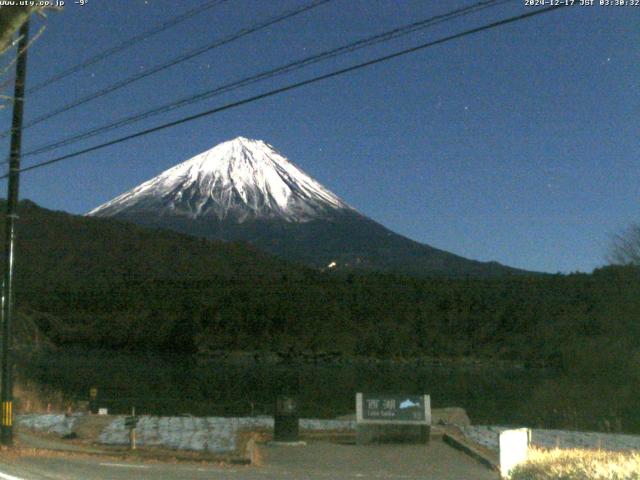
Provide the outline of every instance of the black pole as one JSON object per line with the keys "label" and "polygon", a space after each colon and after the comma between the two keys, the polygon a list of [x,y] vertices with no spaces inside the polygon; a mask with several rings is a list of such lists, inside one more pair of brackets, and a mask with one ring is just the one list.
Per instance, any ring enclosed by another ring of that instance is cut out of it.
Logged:
{"label": "black pole", "polygon": [[18,44],[13,109],[7,202],[5,229],[4,272],[2,289],[2,366],[0,388],[1,413],[0,432],[0,444],[8,446],[12,445],[13,421],[12,361],[11,352],[13,305],[13,273],[15,257],[15,225],[17,218],[17,206],[19,198],[19,181],[24,98],[26,71],[29,23],[28,19],[19,30],[20,39]]}

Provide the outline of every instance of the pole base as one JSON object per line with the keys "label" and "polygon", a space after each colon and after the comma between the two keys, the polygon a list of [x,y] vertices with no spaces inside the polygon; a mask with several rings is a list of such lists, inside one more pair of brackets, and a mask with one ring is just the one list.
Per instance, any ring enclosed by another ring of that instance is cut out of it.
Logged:
{"label": "pole base", "polygon": [[0,427],[0,444],[4,445],[5,446],[13,446],[13,434],[12,436],[13,431],[12,426],[9,426],[3,425],[1,426]]}

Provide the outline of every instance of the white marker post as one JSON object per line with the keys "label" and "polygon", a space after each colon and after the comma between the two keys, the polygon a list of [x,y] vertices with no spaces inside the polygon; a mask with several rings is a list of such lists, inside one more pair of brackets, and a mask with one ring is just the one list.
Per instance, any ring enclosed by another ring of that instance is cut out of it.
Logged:
{"label": "white marker post", "polygon": [[499,436],[500,470],[502,478],[509,478],[512,469],[517,465],[527,460],[531,431],[525,427],[520,429],[516,429],[503,431]]}

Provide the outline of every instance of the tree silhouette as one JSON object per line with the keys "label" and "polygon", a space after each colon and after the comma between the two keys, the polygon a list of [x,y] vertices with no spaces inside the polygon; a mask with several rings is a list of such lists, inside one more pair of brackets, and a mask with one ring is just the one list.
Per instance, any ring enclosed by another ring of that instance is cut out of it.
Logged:
{"label": "tree silhouette", "polygon": [[622,232],[612,236],[607,259],[611,264],[624,265],[640,265],[640,224],[633,224]]}

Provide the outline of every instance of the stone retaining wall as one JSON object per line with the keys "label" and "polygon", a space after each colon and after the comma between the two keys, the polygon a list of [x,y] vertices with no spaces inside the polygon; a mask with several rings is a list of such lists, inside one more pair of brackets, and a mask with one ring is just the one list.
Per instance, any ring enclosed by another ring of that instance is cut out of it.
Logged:
{"label": "stone retaining wall", "polygon": [[[273,429],[273,417],[238,417],[234,418],[220,417],[172,417],[140,416],[136,431],[137,435],[137,444],[141,446],[159,446],[181,450],[204,451],[215,453],[233,452],[236,448],[236,439],[240,431],[260,428]],[[64,435],[72,432],[77,417],[61,415],[20,415],[17,420],[18,424],[33,430]],[[127,445],[129,441],[129,431],[125,426],[125,416],[117,416],[100,434],[96,441],[108,445]],[[300,429],[304,431],[355,431],[355,421],[341,420],[300,419]]]}
{"label": "stone retaining wall", "polygon": [[[612,434],[593,432],[582,432],[559,430],[533,429],[531,443],[535,446],[545,448],[588,448],[618,451],[635,450],[640,449],[640,436],[634,435]],[[500,432],[512,428],[503,426],[465,426],[460,429],[466,437],[498,453],[498,440]]]}
{"label": "stone retaining wall", "polygon": [[[236,449],[236,439],[240,431],[260,428],[273,429],[273,417],[171,417],[141,416],[137,428],[137,443],[142,446],[160,446],[175,449],[220,453],[231,452]],[[617,451],[640,450],[640,436],[557,430],[533,429],[532,434],[532,445],[545,448],[598,448]],[[73,433],[78,419],[82,415],[46,414],[17,415],[16,425],[32,430],[64,436]],[[497,452],[499,433],[511,427],[501,426],[460,426],[462,433],[471,440]],[[103,429],[96,441],[108,445],[127,445],[129,441],[129,433],[124,424],[125,416],[117,416]],[[351,432],[355,431],[355,420],[345,420],[300,419],[300,430],[305,431],[340,431]]]}
{"label": "stone retaining wall", "polygon": [[16,424],[34,431],[57,434],[58,435],[63,436],[71,434],[78,417],[77,415],[73,415],[69,416],[64,414],[28,414],[24,415],[18,415],[16,418]]}

